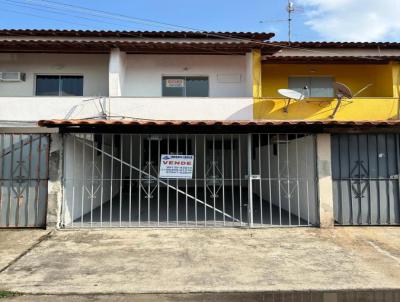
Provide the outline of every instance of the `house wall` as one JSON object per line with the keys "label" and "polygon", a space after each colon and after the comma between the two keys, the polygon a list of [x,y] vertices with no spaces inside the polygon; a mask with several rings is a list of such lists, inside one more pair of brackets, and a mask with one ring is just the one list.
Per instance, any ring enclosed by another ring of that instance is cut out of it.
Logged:
{"label": "house wall", "polygon": [[[251,89],[246,88],[252,84],[247,72],[246,56],[242,55],[147,55],[127,54],[126,59],[125,81],[123,85],[122,96],[150,97],[157,97],[162,96],[162,76],[177,75],[209,76],[210,89],[209,94],[210,97],[252,97],[252,95],[248,95]],[[232,81],[227,83],[226,80],[222,80],[220,76],[228,76],[240,77],[240,81]]]}
{"label": "house wall", "polygon": [[288,88],[288,76],[333,76],[335,81],[346,84],[355,93],[371,82],[372,86],[368,88],[351,100],[344,100],[335,116],[335,120],[381,120],[398,118],[399,101],[396,92],[395,66],[391,64],[382,65],[352,64],[265,64],[262,68],[262,98],[255,98],[254,109],[254,119],[268,119],[293,120],[302,119],[317,120],[330,119],[338,100],[332,98],[314,98],[299,102],[293,101],[289,107],[287,113],[283,111],[287,100],[276,91],[281,88]]}
{"label": "house wall", "polygon": [[0,71],[5,71],[22,72],[26,73],[26,81],[20,82],[4,82],[0,81],[0,97],[4,97],[11,96],[15,97],[24,96],[35,96],[35,74],[74,75],[84,75],[84,81],[83,92],[84,96],[108,96],[108,54],[76,54],[18,53],[0,53]]}

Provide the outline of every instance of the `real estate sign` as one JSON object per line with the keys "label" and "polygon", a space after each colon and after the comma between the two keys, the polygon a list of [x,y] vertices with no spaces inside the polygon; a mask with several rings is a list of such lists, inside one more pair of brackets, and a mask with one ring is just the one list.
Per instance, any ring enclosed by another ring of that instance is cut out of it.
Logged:
{"label": "real estate sign", "polygon": [[192,155],[177,155],[161,154],[160,165],[159,177],[162,178],[187,179],[192,179],[194,156]]}

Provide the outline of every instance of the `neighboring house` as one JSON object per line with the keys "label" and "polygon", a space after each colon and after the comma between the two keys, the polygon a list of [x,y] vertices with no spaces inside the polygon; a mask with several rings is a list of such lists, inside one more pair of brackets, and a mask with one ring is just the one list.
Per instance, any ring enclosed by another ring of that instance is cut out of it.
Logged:
{"label": "neighboring house", "polygon": [[[270,42],[271,33],[124,32],[33,30],[0,30],[0,227],[200,227],[261,227],[276,226],[391,225],[400,224],[400,123],[398,119],[400,80],[400,43]],[[298,92],[303,100],[287,99],[278,93],[278,89],[290,89]],[[341,101],[336,82],[346,84],[354,95],[353,99],[345,92]]]}

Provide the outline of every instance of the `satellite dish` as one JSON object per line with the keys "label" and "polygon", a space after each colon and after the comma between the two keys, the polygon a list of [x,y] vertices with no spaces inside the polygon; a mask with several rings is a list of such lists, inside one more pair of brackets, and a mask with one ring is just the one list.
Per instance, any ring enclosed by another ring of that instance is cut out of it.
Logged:
{"label": "satellite dish", "polygon": [[338,100],[333,112],[330,117],[330,118],[334,118],[334,117],[338,110],[341,104],[343,98],[352,99],[353,97],[352,91],[351,91],[349,87],[342,83],[336,82],[332,84],[334,85],[333,86],[334,92]]}
{"label": "satellite dish", "polygon": [[336,95],[338,99],[341,98],[346,98],[350,99],[354,96],[353,95],[349,87],[348,87],[344,84],[336,82],[332,84]]}
{"label": "satellite dish", "polygon": [[283,110],[284,112],[288,112],[288,106],[289,106],[292,99],[298,101],[304,100],[305,96],[301,93],[297,91],[289,89],[278,89],[278,93],[288,99],[288,101],[286,105]]}

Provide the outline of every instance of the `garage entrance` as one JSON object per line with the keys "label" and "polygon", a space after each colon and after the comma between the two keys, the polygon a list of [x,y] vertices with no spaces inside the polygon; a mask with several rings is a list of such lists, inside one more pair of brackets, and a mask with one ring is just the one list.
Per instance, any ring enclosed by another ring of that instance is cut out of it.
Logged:
{"label": "garage entrance", "polygon": [[[248,226],[252,227],[275,226],[305,226],[318,225],[316,187],[315,136],[307,134],[148,134],[65,133],[64,138],[64,199],[62,211],[62,224],[66,227],[199,227]],[[193,158],[192,172],[191,177],[163,177],[160,173],[162,156],[188,156]]]}
{"label": "garage entrance", "polygon": [[399,186],[400,186],[399,171],[400,150],[398,134],[334,134],[332,138],[332,168],[335,211],[335,219],[337,224],[346,225],[395,225],[400,223]]}

